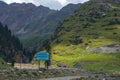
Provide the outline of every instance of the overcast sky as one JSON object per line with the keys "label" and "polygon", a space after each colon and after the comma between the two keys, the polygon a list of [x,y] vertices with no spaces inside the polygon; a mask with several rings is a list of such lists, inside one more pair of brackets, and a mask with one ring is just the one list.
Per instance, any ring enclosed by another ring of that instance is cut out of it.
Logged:
{"label": "overcast sky", "polygon": [[3,1],[9,4],[12,3],[16,2],[17,3],[24,3],[22,2],[28,3],[32,3],[38,6],[41,5],[46,6],[52,9],[59,9],[66,5],[70,3],[74,3],[74,4],[78,3],[82,3],[87,1],[89,0],[0,0],[1,1]]}

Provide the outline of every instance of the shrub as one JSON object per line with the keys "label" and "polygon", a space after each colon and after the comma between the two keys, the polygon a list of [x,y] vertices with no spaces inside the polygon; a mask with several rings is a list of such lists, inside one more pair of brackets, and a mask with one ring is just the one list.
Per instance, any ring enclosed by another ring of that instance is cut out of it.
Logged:
{"label": "shrub", "polygon": [[70,43],[74,45],[79,45],[77,44],[83,43],[83,38],[82,40],[79,36],[75,36],[75,38],[74,36],[72,40],[70,40]]}
{"label": "shrub", "polygon": [[119,34],[117,32],[113,32],[113,35]]}

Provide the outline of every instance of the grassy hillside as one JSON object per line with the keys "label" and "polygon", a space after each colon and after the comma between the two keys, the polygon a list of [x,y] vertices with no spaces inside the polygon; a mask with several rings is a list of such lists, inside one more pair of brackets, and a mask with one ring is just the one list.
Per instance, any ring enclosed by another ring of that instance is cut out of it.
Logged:
{"label": "grassy hillside", "polygon": [[95,53],[89,53],[85,50],[91,49],[95,49],[100,47],[109,45],[120,44],[120,6],[116,5],[115,7],[115,4],[113,0],[109,4],[107,1],[103,3],[101,2],[94,2],[93,0],[83,4],[72,16],[64,20],[63,24],[56,30],[55,39],[52,43],[51,45],[52,47],[52,52],[56,54],[52,54],[53,64],[67,65],[73,67],[74,67],[75,64],[80,64],[83,68],[94,69],[99,70],[97,69],[113,70],[120,70],[119,65],[120,67],[120,54],[119,52],[114,54],[102,53],[97,54]]}

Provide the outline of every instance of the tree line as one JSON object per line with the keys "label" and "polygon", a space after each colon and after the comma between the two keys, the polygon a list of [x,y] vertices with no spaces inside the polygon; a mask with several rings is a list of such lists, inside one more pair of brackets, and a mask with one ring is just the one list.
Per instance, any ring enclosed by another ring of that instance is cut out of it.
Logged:
{"label": "tree line", "polygon": [[9,62],[16,61],[20,61],[16,59],[20,59],[21,56],[23,56],[23,48],[22,44],[18,38],[12,34],[10,30],[9,30],[7,25],[3,25],[0,21],[0,57],[2,57],[5,61]]}

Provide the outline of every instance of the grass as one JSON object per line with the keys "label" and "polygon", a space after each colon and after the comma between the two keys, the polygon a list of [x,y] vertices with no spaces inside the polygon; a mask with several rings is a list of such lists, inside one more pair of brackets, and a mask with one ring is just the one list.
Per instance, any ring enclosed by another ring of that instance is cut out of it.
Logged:
{"label": "grass", "polygon": [[[113,44],[120,44],[120,27],[119,27],[120,25],[114,25],[101,27],[101,24],[107,24],[103,22],[105,20],[103,19],[102,19],[97,22],[98,23],[92,24],[92,26],[86,29],[82,29],[81,27],[75,27],[78,26],[82,26],[79,23],[75,24],[75,22],[70,22],[72,23],[70,25],[68,21],[65,25],[64,23],[65,30],[66,29],[74,24],[76,25],[73,26],[75,26],[70,32],[66,32],[64,29],[57,35],[59,35],[61,36],[57,39],[62,40],[59,44],[56,44],[55,41],[52,43],[52,52],[58,54],[53,54],[52,57],[52,65],[57,66],[57,64],[66,65],[68,65],[70,67],[74,67],[75,64],[81,64],[83,68],[95,70],[100,70],[102,68],[104,70],[111,70],[120,71],[120,67],[119,69],[120,63],[120,53],[112,54],[99,54],[91,53],[91,54],[86,52],[86,49],[92,49],[103,46]],[[74,36],[76,35],[80,36],[83,40],[83,44],[73,45],[68,41],[72,39],[71,35],[72,36]],[[105,28],[109,28],[107,27],[112,28],[116,28],[118,29],[108,30],[106,32]],[[82,30],[80,32],[76,33],[75,31],[79,30],[81,28]],[[113,34],[115,32],[118,34]],[[95,30],[92,29],[95,28]],[[88,43],[87,44],[87,45],[84,44]],[[63,35],[60,34],[65,34]]]}
{"label": "grass", "polygon": [[10,64],[7,64],[0,56],[0,70],[8,69],[12,68],[10,66]]}
{"label": "grass", "polygon": [[57,64],[64,65],[68,65],[70,67],[74,67],[75,64],[79,64],[83,67],[82,68],[94,70],[98,70],[102,69],[103,70],[107,70],[120,71],[120,62],[119,64],[120,60],[120,53],[116,53],[112,54],[108,53],[101,53],[97,54],[93,53],[86,53],[84,49],[80,48],[82,45],[77,46],[73,45],[68,46],[60,45],[56,45],[58,46],[54,46],[52,51],[57,54],[53,54],[52,57],[52,64],[57,65]]}
{"label": "grass", "polygon": [[[83,63],[83,67],[88,69],[92,69],[99,70],[102,68],[104,70],[119,70],[120,72],[120,67],[119,69],[120,63],[119,64],[120,59],[118,58],[116,58],[118,57],[114,54],[88,54],[90,55],[85,55],[80,61],[80,63]],[[120,56],[120,53],[116,53],[116,54]]]}

